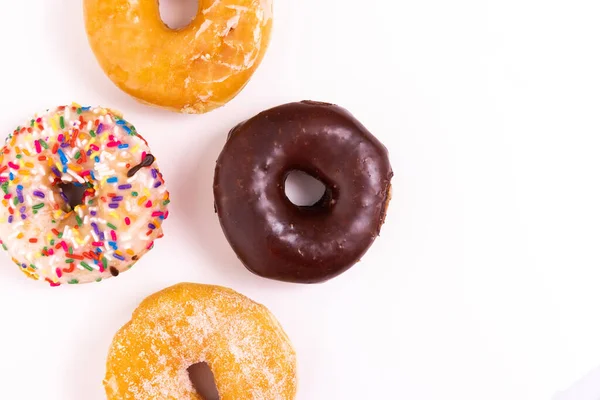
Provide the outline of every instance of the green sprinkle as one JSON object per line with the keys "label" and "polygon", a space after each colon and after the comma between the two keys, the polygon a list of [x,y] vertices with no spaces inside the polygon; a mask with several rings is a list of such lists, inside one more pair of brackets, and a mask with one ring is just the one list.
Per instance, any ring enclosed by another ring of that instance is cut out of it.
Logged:
{"label": "green sprinkle", "polygon": [[55,243],[55,240],[53,239],[50,240],[50,244],[52,247]]}
{"label": "green sprinkle", "polygon": [[43,148],[48,149],[49,147],[47,143],[42,139],[40,139],[38,140],[40,144]]}
{"label": "green sprinkle", "polygon": [[7,246],[3,243],[2,242],[2,247],[4,250],[8,250]]}
{"label": "green sprinkle", "polygon": [[107,268],[107,261],[106,257],[103,257],[102,260],[102,264],[104,269],[106,270]]}
{"label": "green sprinkle", "polygon": [[35,270],[37,270],[37,268],[34,264],[30,264],[30,267]]}
{"label": "green sprinkle", "polygon": [[22,155],[21,154],[17,154],[16,157],[17,159],[21,159],[22,157]]}
{"label": "green sprinkle", "polygon": [[80,216],[76,214],[75,217],[75,218],[77,222],[78,226],[81,226],[83,221],[82,220]]}
{"label": "green sprinkle", "polygon": [[61,129],[64,129],[65,127],[64,116],[61,116],[60,119],[60,125]]}
{"label": "green sprinkle", "polygon": [[91,267],[86,263],[82,261],[83,262],[79,262],[81,263],[79,264],[89,271],[93,271],[93,268]]}
{"label": "green sprinkle", "polygon": [[134,197],[137,197],[138,196],[138,192],[134,191],[130,194]]}
{"label": "green sprinkle", "polygon": [[89,134],[90,134],[91,137],[96,137],[96,134],[94,130],[90,130]]}
{"label": "green sprinkle", "polygon": [[44,203],[41,203],[37,204],[32,207],[34,210],[38,210],[44,207],[45,205]]}
{"label": "green sprinkle", "polygon": [[81,114],[82,113],[82,109],[81,108],[77,108],[77,114]]}
{"label": "green sprinkle", "polygon": [[168,199],[164,201],[163,204],[164,205],[168,205],[170,203],[170,199],[169,201]]}
{"label": "green sprinkle", "polygon": [[68,280],[68,284],[77,284],[80,282],[76,279],[73,279],[69,281]]}
{"label": "green sprinkle", "polygon": [[101,282],[102,280],[102,278],[98,278],[97,280],[96,278],[96,282]]}
{"label": "green sprinkle", "polygon": [[68,254],[73,254],[73,247],[71,246],[69,246],[69,250]]}
{"label": "green sprinkle", "polygon": [[112,224],[107,222],[107,226],[114,230],[118,229],[117,228],[116,226]]}
{"label": "green sprinkle", "polygon": [[35,120],[32,119],[30,123],[30,125],[32,128],[35,124]]}
{"label": "green sprinkle", "polygon": [[5,194],[8,194],[8,182],[6,182],[1,185],[1,187],[2,189]]}
{"label": "green sprinkle", "polygon": [[80,158],[81,156],[80,150],[79,152],[78,150],[74,157],[76,160]]}
{"label": "green sprinkle", "polygon": [[71,264],[69,263],[74,263],[74,259],[67,259],[66,258],[65,263]]}
{"label": "green sprinkle", "polygon": [[60,239],[63,237],[63,232],[61,232],[56,236]]}
{"label": "green sprinkle", "polygon": [[14,197],[13,199],[13,203],[16,207],[19,203],[19,201],[18,197]]}

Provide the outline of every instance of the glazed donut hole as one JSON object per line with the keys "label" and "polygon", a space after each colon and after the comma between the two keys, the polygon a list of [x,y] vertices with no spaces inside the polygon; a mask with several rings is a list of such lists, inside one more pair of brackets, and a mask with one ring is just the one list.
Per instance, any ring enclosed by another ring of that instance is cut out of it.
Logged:
{"label": "glazed donut hole", "polygon": [[204,400],[221,400],[216,385],[213,372],[205,361],[191,365],[187,370],[193,386],[199,396]]}
{"label": "glazed donut hole", "polygon": [[197,18],[200,7],[201,0],[159,0],[159,10],[161,19],[166,26],[173,30],[183,29],[192,23]]}

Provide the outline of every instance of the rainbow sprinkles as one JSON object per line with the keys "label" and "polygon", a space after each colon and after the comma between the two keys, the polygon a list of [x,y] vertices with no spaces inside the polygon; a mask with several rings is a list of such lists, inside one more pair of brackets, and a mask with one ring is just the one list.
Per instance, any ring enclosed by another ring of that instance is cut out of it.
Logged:
{"label": "rainbow sprinkles", "polygon": [[34,279],[45,280],[53,286],[92,282],[115,276],[131,267],[153,246],[155,239],[163,236],[162,223],[168,216],[169,193],[147,143],[118,112],[102,108],[83,107],[74,103],[36,116],[25,125],[16,128],[0,151],[0,186],[2,199],[0,209],[0,245],[12,255],[14,261],[25,274]]}

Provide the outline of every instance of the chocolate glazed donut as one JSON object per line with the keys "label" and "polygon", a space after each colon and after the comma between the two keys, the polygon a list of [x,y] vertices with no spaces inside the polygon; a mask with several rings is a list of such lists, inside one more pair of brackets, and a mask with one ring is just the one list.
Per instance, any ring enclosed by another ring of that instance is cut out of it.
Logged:
{"label": "chocolate glazed donut", "polygon": [[[391,188],[392,171],[386,149],[369,131],[346,110],[334,105],[309,101],[282,105],[263,112],[233,128],[217,162],[214,184],[215,205],[224,233],[242,263],[252,272],[263,277],[297,283],[314,283],[326,281],[346,271],[360,259],[376,238],[384,221]],[[302,171],[321,181],[326,187],[323,197],[312,206],[296,206],[285,195],[285,182],[288,174],[295,170]]]}

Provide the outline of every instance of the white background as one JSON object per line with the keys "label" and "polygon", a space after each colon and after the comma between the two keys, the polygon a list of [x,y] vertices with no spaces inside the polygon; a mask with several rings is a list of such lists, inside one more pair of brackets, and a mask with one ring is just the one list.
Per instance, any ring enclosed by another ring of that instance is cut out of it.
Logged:
{"label": "white background", "polygon": [[[600,118],[600,3],[595,0],[300,0],[275,0],[275,32],[267,56],[248,87],[226,107],[202,116],[184,116],[140,105],[114,87],[98,67],[85,37],[80,0],[21,0],[2,3],[0,17],[0,129],[5,135],[35,112],[71,101],[120,109],[149,141],[172,194],[171,218],[165,224],[166,237],[132,271],[99,284],[54,288],[26,279],[4,254],[0,257],[0,399],[102,400],[105,356],[113,335],[145,296],[181,280],[227,285],[268,306],[284,325],[297,349],[300,381],[298,399],[532,400],[553,398],[600,365]],[[394,169],[394,196],[382,234],[363,261],[345,274],[323,285],[307,286],[280,283],[256,277],[243,268],[225,240],[212,207],[212,169],[230,127],[268,107],[303,99],[331,101],[350,109],[389,149]],[[600,397],[599,374],[583,389],[572,389],[570,400],[595,400]]]}

